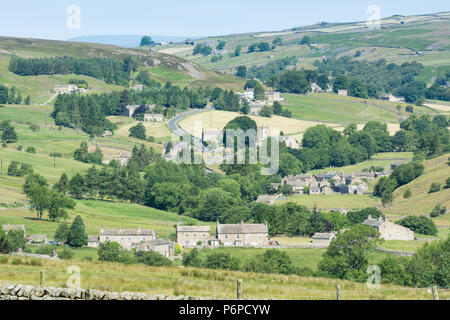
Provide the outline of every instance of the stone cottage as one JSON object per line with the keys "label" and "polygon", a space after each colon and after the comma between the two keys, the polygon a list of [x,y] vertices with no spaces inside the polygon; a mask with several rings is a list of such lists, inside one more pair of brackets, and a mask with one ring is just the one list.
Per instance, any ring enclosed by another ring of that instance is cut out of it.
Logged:
{"label": "stone cottage", "polygon": [[154,230],[150,229],[141,229],[139,226],[138,229],[123,229],[122,227],[118,229],[101,229],[99,236],[99,243],[103,243],[108,241],[115,242],[119,243],[124,249],[131,250],[132,244],[137,243],[144,242],[157,239]]}
{"label": "stone cottage", "polygon": [[216,233],[218,241],[225,246],[249,246],[253,247],[268,246],[270,237],[268,231],[267,223],[263,224],[244,224],[242,221],[241,224],[221,224],[217,221]]}
{"label": "stone cottage", "polygon": [[178,225],[176,230],[177,236],[177,243],[183,247],[196,246],[199,244],[206,246],[210,240],[210,226],[184,226]]}
{"label": "stone cottage", "polygon": [[403,240],[405,241],[414,240],[414,232],[409,229],[394,223],[384,220],[380,217],[379,219],[374,219],[369,215],[367,219],[361,224],[373,227],[377,229],[380,233],[382,239],[387,240]]}

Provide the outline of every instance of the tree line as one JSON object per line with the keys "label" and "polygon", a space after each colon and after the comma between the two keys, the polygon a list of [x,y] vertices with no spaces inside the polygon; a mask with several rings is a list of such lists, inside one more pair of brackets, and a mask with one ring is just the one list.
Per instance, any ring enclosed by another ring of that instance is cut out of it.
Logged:
{"label": "tree line", "polygon": [[48,75],[61,74],[73,74],[90,76],[104,81],[109,84],[115,84],[127,87],[129,86],[130,77],[132,72],[136,71],[138,64],[129,56],[122,59],[114,58],[102,58],[98,57],[88,58],[79,58],[66,56],[60,57],[26,58],[22,58],[12,54],[9,65],[9,71],[22,76]]}

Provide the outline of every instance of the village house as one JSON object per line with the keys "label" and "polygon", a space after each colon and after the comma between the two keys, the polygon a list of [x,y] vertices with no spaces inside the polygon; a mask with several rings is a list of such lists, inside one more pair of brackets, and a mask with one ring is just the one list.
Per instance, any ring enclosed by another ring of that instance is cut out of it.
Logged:
{"label": "village house", "polygon": [[132,249],[134,249],[137,251],[141,251],[145,252],[152,251],[156,252],[168,258],[174,255],[174,250],[175,244],[173,241],[169,241],[161,239],[154,239],[156,240],[151,240],[139,243],[136,243],[132,244]]}
{"label": "village house", "polygon": [[250,102],[249,105],[249,114],[252,115],[258,115],[262,112],[261,111],[265,106],[265,102],[261,101],[256,101],[254,102]]}
{"label": "village house", "polygon": [[265,203],[269,205],[274,205],[276,200],[277,200],[278,196],[279,195],[260,195],[255,202],[258,203]]}
{"label": "village house", "polygon": [[6,225],[2,225],[3,232],[4,230],[6,234],[10,231],[13,230],[22,230],[24,233],[25,235],[25,226],[23,225],[11,225],[8,221],[8,224]]}
{"label": "village house", "polygon": [[322,247],[328,247],[333,239],[335,238],[335,234],[333,233],[315,233],[312,238],[312,242],[313,246]]}
{"label": "village house", "polygon": [[279,139],[280,142],[284,142],[287,147],[294,149],[299,149],[299,144],[296,139],[290,136],[280,136]]}
{"label": "village house", "polygon": [[386,94],[381,97],[381,99],[386,101],[398,103],[405,103],[405,98],[401,97],[395,97],[394,95],[390,94]]}
{"label": "village house", "polygon": [[112,161],[114,160],[118,162],[121,166],[125,166],[128,162],[130,158],[131,160],[132,154],[129,152],[122,152],[118,154],[120,155],[114,156],[109,160],[104,160],[102,163],[107,165]]}
{"label": "village house", "polygon": [[74,84],[70,84],[66,85],[55,85],[53,91],[57,94],[72,94],[78,91],[78,86]]}
{"label": "village house", "polygon": [[144,242],[156,239],[156,235],[153,229],[141,229],[139,226],[138,229],[124,229],[121,227],[118,229],[101,229],[99,236],[99,243],[103,243],[108,241],[115,242],[119,243],[122,247],[128,250],[132,249],[132,244],[137,243]]}
{"label": "village house", "polygon": [[341,96],[348,96],[348,90],[338,90],[338,95]]}
{"label": "village house", "polygon": [[142,91],[144,87],[144,85],[142,84],[137,84],[135,85],[131,88],[135,91]]}
{"label": "village house", "polygon": [[243,99],[247,99],[249,101],[253,101],[254,99],[254,93],[255,89],[253,88],[247,88],[244,93],[241,94],[241,98]]}
{"label": "village house", "polygon": [[241,224],[221,224],[217,221],[216,233],[218,242],[226,246],[245,246],[254,247],[269,246],[269,235],[268,230],[267,223],[263,224],[244,224],[242,221]]}
{"label": "village house", "polygon": [[126,116],[130,118],[132,118],[135,112],[139,107],[140,109],[140,105],[126,105],[124,109],[124,116]]}
{"label": "village house", "polygon": [[[211,240],[210,235],[210,226],[186,226],[178,225],[176,229],[177,237],[177,242],[180,246],[185,247],[190,247],[199,245],[204,246],[208,245]],[[213,243],[210,244],[213,245]]]}
{"label": "village house", "polygon": [[202,140],[205,142],[218,142],[216,143],[222,142],[223,136],[223,132],[222,130],[212,129],[203,129],[202,132]]}
{"label": "village house", "polygon": [[88,242],[87,246],[89,247],[96,248],[98,247],[100,242],[99,241],[99,236],[97,235],[95,236],[88,236]]}
{"label": "village house", "polygon": [[144,121],[148,121],[163,122],[164,120],[164,115],[162,114],[144,114]]}
{"label": "village house", "polygon": [[322,91],[321,87],[318,85],[316,84],[318,83],[312,83],[311,86],[311,92],[314,93],[318,93]]}
{"label": "village house", "polygon": [[377,219],[372,218],[369,214],[368,218],[361,224],[368,226],[376,228],[380,233],[382,239],[387,240],[401,240],[405,241],[414,240],[414,232],[407,228],[397,224],[385,220],[381,217]]}
{"label": "village house", "polygon": [[276,101],[282,101],[285,99],[281,97],[280,92],[272,91],[267,91],[269,92],[265,92],[266,98],[267,101],[272,104]]}
{"label": "village house", "polygon": [[219,56],[227,55],[228,53],[228,51],[226,50],[218,50],[216,49],[215,51],[214,49],[212,54],[215,55],[221,55]]}

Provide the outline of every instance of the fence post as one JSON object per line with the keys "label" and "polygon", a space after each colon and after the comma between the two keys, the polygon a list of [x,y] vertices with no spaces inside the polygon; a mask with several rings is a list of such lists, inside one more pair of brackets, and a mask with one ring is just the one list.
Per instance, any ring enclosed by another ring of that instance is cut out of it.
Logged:
{"label": "fence post", "polygon": [[433,299],[435,300],[439,300],[438,291],[437,286],[433,286],[432,288],[433,294]]}
{"label": "fence post", "polygon": [[40,273],[40,285],[41,287],[45,286],[45,270],[41,270]]}
{"label": "fence post", "polygon": [[237,282],[237,299],[240,300],[242,299],[242,284],[243,280],[242,279],[238,279]]}
{"label": "fence post", "polygon": [[337,286],[336,284],[337,299],[338,300],[342,300],[341,291],[341,286],[339,283]]}

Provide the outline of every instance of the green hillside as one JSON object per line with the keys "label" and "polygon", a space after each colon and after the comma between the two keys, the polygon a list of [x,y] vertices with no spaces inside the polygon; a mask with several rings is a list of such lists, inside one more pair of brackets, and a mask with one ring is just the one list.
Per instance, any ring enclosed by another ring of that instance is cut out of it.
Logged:
{"label": "green hillside", "polygon": [[[450,27],[450,12],[439,13],[416,16],[395,16],[382,19],[379,30],[372,30],[367,27],[366,22],[338,23],[324,23],[279,31],[230,35],[217,37],[209,37],[206,41],[217,43],[222,40],[226,42],[225,48],[229,53],[233,53],[238,45],[242,45],[242,54],[237,57],[223,56],[223,59],[215,63],[211,62],[211,57],[204,57],[200,55],[193,56],[193,46],[177,44],[158,47],[159,51],[180,56],[212,70],[219,70],[229,73],[234,72],[237,66],[244,65],[248,67],[262,65],[289,56],[294,56],[298,58],[297,67],[311,67],[313,62],[322,57],[328,57],[355,56],[356,52],[360,50],[360,55],[355,59],[373,61],[383,59],[400,64],[404,62],[416,61],[422,63],[426,68],[422,79],[428,81],[438,74],[450,63],[450,37],[448,31]],[[272,51],[247,53],[249,44],[260,42],[266,42],[272,45],[272,41],[277,38],[281,38],[282,44]],[[300,44],[305,35],[311,38],[310,44]]]}
{"label": "green hillside", "polygon": [[20,76],[13,73],[8,70],[9,61],[12,54],[25,58],[36,58],[62,56],[83,57],[98,57],[123,58],[127,56],[132,56],[138,61],[140,66],[138,70],[148,70],[153,78],[162,83],[169,81],[176,85],[195,87],[208,85],[212,87],[216,86],[226,88],[240,88],[243,83],[241,79],[231,76],[225,76],[215,72],[207,70],[184,59],[162,53],[116,47],[106,45],[48,40],[0,37],[0,83],[10,88],[14,85],[23,97],[30,95],[33,104],[47,104],[55,97],[49,92],[57,84],[67,84],[71,78],[86,80],[89,84],[91,92],[109,92],[115,90],[124,90],[121,86],[107,84],[103,81],[80,75]]}

